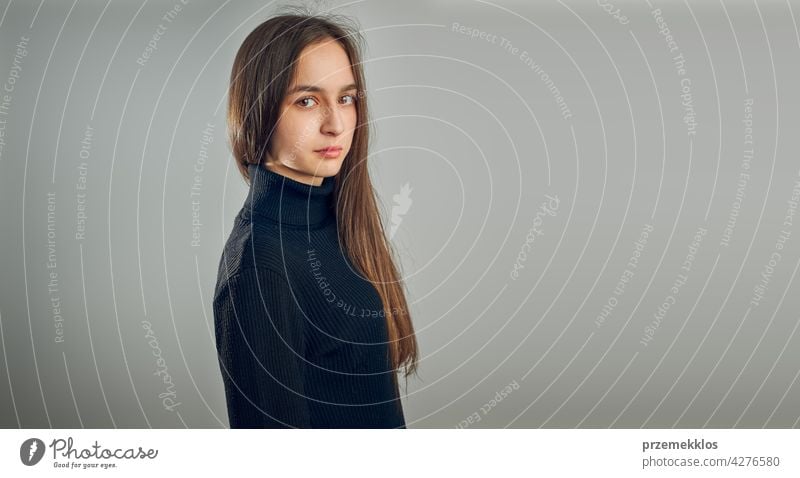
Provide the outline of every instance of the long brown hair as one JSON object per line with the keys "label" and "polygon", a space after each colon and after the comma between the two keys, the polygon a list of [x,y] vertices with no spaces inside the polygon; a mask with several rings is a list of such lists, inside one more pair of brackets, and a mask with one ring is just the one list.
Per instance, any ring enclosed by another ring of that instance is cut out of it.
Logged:
{"label": "long brown hair", "polygon": [[[231,73],[228,108],[228,133],[233,155],[242,176],[249,183],[248,164],[261,164],[270,146],[270,141],[281,113],[281,106],[293,78],[299,54],[307,46],[332,38],[342,46],[348,55],[357,88],[357,122],[351,147],[335,180],[334,193],[340,241],[350,260],[363,276],[375,286],[382,300],[388,330],[390,357],[393,371],[405,367],[405,377],[417,371],[418,348],[402,282],[382,223],[367,166],[370,125],[365,94],[366,89],[361,57],[363,39],[347,17],[330,15],[286,14],[273,17],[258,25],[246,38],[237,52]],[[397,374],[392,374],[397,391]]]}

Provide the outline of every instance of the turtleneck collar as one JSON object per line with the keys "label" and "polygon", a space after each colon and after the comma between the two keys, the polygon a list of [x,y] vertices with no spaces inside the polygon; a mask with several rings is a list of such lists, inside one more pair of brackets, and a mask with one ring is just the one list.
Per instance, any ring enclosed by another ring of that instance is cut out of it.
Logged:
{"label": "turtleneck collar", "polygon": [[313,186],[300,182],[270,170],[262,164],[249,164],[248,168],[250,179],[250,188],[243,207],[247,213],[262,216],[283,224],[308,226],[321,223],[334,214],[332,201],[335,177],[324,177],[320,186]]}

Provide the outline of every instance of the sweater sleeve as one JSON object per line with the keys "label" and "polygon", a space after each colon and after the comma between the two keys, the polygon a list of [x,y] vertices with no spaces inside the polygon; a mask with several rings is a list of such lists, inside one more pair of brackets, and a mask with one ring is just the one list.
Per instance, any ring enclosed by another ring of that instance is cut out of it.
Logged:
{"label": "sweater sleeve", "polygon": [[214,314],[217,351],[224,384],[230,428],[310,428],[308,405],[304,392],[305,348],[302,318],[291,312],[296,308],[285,276],[263,267],[244,269],[217,284],[214,300]]}

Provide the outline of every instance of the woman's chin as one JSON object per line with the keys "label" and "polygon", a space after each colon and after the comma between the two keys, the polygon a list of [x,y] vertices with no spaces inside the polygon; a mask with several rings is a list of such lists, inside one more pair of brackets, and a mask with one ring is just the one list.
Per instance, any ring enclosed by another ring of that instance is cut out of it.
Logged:
{"label": "woman's chin", "polygon": [[340,159],[321,159],[319,163],[315,167],[310,170],[312,174],[318,177],[327,177],[334,176],[338,173],[341,168],[342,162]]}

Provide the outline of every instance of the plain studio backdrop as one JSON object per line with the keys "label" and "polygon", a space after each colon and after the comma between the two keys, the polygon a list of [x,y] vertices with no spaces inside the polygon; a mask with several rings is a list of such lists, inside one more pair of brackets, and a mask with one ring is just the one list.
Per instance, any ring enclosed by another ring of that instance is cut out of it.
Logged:
{"label": "plain studio backdrop", "polygon": [[[400,384],[408,427],[712,427],[797,427],[800,414],[800,357],[798,259],[800,232],[793,219],[800,194],[798,151],[800,37],[797,29],[798,1],[690,1],[363,1],[310,3],[313,9],[355,17],[367,42],[364,61],[374,132],[369,161],[385,224],[402,270],[421,351],[419,375]],[[261,1],[10,1],[0,3],[0,337],[0,427],[194,428],[228,426],[214,340],[211,301],[221,249],[248,190],[232,162],[226,135],[227,84],[233,58],[244,37],[282,5]]]}

